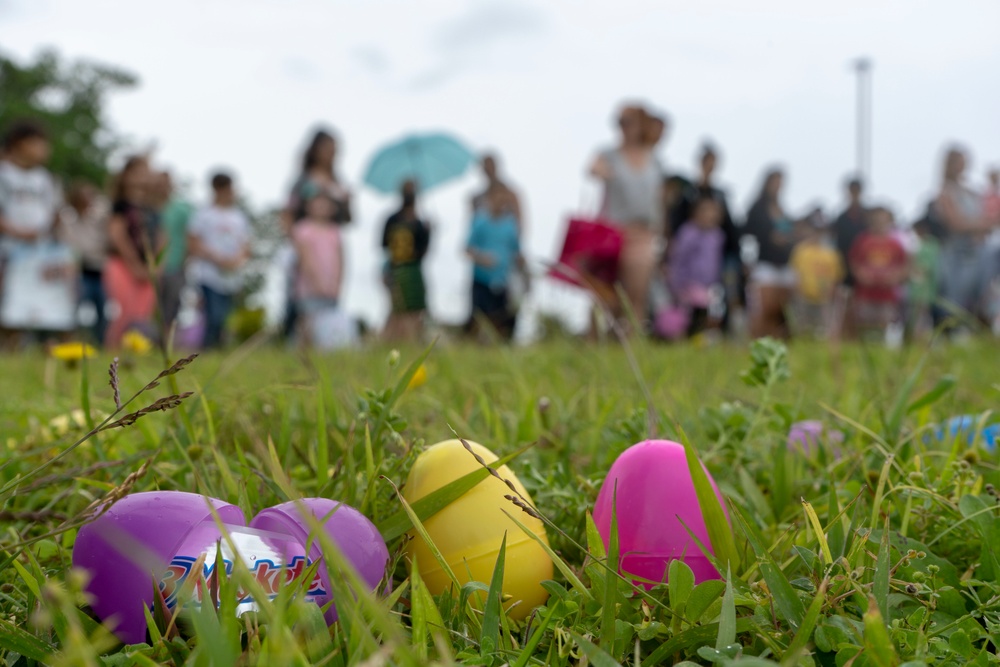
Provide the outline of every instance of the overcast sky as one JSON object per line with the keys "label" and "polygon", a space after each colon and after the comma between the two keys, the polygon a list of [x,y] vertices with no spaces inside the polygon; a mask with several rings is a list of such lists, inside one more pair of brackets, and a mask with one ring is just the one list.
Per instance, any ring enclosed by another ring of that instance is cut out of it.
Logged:
{"label": "overcast sky", "polygon": [[[526,0],[129,0],[0,0],[0,49],[24,60],[53,45],[65,56],[119,64],[139,75],[141,87],[113,97],[109,115],[115,126],[140,145],[156,141],[158,162],[200,184],[213,166],[230,166],[255,206],[273,205],[284,199],[305,135],[319,123],[335,128],[342,139],[341,173],[356,191],[357,221],[351,231],[347,308],[374,319],[388,306],[378,284],[377,231],[394,203],[365,189],[359,182],[369,156],[380,144],[413,130],[449,129],[476,149],[497,149],[509,178],[521,189],[528,218],[527,250],[534,259],[553,258],[567,213],[597,204],[582,174],[594,150],[613,141],[612,114],[621,99],[643,99],[669,115],[672,129],[660,155],[670,171],[689,171],[699,144],[708,138],[723,150],[722,176],[735,210],[745,211],[765,167],[778,162],[788,170],[785,206],[794,214],[819,201],[832,210],[841,206],[840,183],[854,166],[855,83],[850,61],[864,55],[874,61],[873,196],[909,218],[922,207],[938,179],[940,151],[955,140],[971,147],[973,183],[982,183],[985,166],[1000,162],[1000,3],[995,0],[879,0],[714,2]],[[430,196],[426,204],[437,230],[429,265],[432,312],[443,320],[459,320],[467,307],[469,268],[461,255],[469,195],[480,183],[472,174]],[[572,292],[550,288],[539,291],[540,308],[552,308]]]}

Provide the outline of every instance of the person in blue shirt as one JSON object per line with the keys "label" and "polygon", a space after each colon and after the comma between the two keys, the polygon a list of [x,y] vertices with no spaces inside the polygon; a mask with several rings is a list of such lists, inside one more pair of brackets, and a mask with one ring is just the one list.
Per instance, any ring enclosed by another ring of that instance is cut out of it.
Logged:
{"label": "person in blue shirt", "polygon": [[472,329],[480,321],[487,320],[505,340],[512,338],[515,320],[509,301],[509,291],[511,275],[517,269],[523,266],[520,244],[520,225],[515,211],[516,201],[514,193],[506,188],[498,188],[481,200],[474,211],[471,229],[466,250],[473,263],[472,306]]}

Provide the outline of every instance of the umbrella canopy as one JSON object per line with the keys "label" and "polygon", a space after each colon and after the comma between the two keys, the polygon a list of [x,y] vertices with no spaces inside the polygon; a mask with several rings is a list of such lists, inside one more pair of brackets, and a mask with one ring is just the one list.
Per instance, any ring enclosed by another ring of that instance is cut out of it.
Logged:
{"label": "umbrella canopy", "polygon": [[411,135],[383,147],[372,157],[364,177],[364,183],[378,191],[387,194],[397,192],[404,181],[413,179],[423,192],[462,175],[475,160],[473,153],[462,143],[452,136],[440,133],[418,135]]}

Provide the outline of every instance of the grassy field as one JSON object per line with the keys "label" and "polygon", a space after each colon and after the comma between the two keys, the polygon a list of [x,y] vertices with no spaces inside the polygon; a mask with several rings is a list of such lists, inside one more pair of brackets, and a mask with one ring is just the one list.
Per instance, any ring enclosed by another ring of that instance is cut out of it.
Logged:
{"label": "grassy field", "polygon": [[[526,349],[437,347],[426,358],[427,383],[403,391],[424,349],[377,349],[309,359],[262,346],[222,356],[205,355],[141,391],[177,359],[123,358],[117,370],[122,401],[142,393],[117,414],[105,356],[73,368],[40,354],[0,359],[0,659],[4,665],[214,665],[629,664],[938,665],[993,664],[1000,641],[1000,516],[996,511],[997,455],[978,442],[934,438],[934,425],[954,415],[981,414],[997,405],[999,350],[989,343],[897,350],[760,343],[752,347],[588,346],[564,341]],[[395,564],[388,597],[342,594],[336,601],[341,620],[328,630],[314,607],[284,594],[243,618],[205,605],[179,633],[158,616],[151,621],[151,643],[123,647],[87,613],[80,578],[68,567],[76,530],[102,498],[151,489],[194,491],[239,504],[247,514],[291,498],[321,496],[346,502],[382,527],[403,508],[396,492],[422,448],[455,435],[482,443],[501,457],[534,443],[509,465],[531,494],[559,561],[549,603],[524,622],[512,621],[497,605],[471,603],[472,591],[431,599],[422,583],[408,578],[399,536],[388,542]],[[727,499],[735,549],[724,553],[731,577],[692,588],[683,568],[674,567],[671,582],[647,592],[616,574],[586,520],[607,470],[624,448],[649,437],[689,440]],[[804,454],[785,447],[789,425],[803,419],[818,419],[845,433],[844,443]],[[104,431],[73,447],[92,427],[188,391],[178,407],[142,415],[131,425]]]}

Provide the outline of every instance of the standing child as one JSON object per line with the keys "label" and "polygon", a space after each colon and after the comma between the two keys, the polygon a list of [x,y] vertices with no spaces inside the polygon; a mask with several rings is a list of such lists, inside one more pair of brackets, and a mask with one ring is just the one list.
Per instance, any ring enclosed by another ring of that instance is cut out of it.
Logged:
{"label": "standing child", "polygon": [[216,348],[221,346],[225,323],[232,309],[234,297],[243,286],[243,277],[240,270],[250,258],[250,225],[245,215],[236,204],[236,196],[232,177],[225,173],[217,173],[212,178],[213,204],[197,212],[191,221],[188,233],[189,254],[192,259],[192,276],[201,289],[205,316],[205,332],[203,344],[204,348]]}
{"label": "standing child", "polygon": [[907,287],[908,316],[906,324],[910,334],[924,334],[934,325],[937,319],[936,303],[939,289],[940,244],[931,232],[930,224],[925,218],[913,224],[913,229],[917,236],[919,244],[912,256],[911,271]]}
{"label": "standing child", "polygon": [[417,341],[422,334],[423,317],[427,308],[426,289],[422,268],[422,263],[429,249],[431,232],[428,224],[419,217],[417,210],[417,187],[414,181],[408,180],[401,185],[402,207],[387,219],[382,236],[382,246],[387,254],[387,262],[384,274],[391,300],[391,311],[384,330],[384,336],[391,341]]}
{"label": "standing child", "polygon": [[72,248],[80,264],[80,286],[79,303],[88,303],[95,313],[90,330],[95,344],[103,345],[107,324],[105,309],[106,298],[103,281],[103,275],[108,253],[108,227],[110,208],[107,201],[91,183],[81,181],[72,184],[67,195],[67,206],[62,210],[60,221],[60,233],[65,242]]}
{"label": "standing child", "polygon": [[339,204],[328,192],[318,191],[305,202],[306,217],[298,221],[292,228],[292,239],[298,259],[298,275],[295,290],[295,306],[297,311],[300,341],[306,347],[332,348],[350,345],[356,337],[353,324],[339,308],[344,271],[344,252],[340,230],[337,221],[342,218],[338,213]]}
{"label": "standing child", "polygon": [[802,239],[794,246],[790,260],[790,264],[796,275],[796,285],[792,307],[797,333],[822,338],[831,333],[831,313],[837,286],[844,277],[844,265],[840,255],[829,239],[822,225],[822,217],[812,216],[800,222]]}
{"label": "standing child", "polygon": [[53,176],[45,168],[51,149],[47,134],[41,126],[31,121],[20,121],[10,126],[4,138],[0,172],[0,290],[0,326],[4,343],[15,347],[20,343],[23,333],[32,330],[70,330],[74,323],[74,299],[70,282],[73,267],[69,253],[58,252],[66,248],[50,246],[61,200]]}
{"label": "standing child", "polygon": [[721,228],[722,210],[718,202],[712,198],[705,197],[698,200],[692,210],[692,219],[682,226],[670,245],[667,273],[668,286],[676,303],[688,313],[687,334],[692,336],[708,328],[708,310],[711,298],[711,288],[721,283],[722,255],[725,236]]}
{"label": "standing child", "polygon": [[908,277],[908,261],[905,249],[893,233],[894,219],[891,211],[883,207],[875,207],[868,212],[868,228],[853,242],[849,255],[849,262],[856,281],[855,297],[856,319],[862,332],[884,334],[887,326],[898,320],[901,300],[901,287]]}
{"label": "standing child", "polygon": [[519,222],[514,212],[516,208],[516,197],[509,189],[503,188],[486,193],[475,210],[466,251],[473,263],[472,304],[472,325],[477,317],[485,317],[503,338],[508,340],[513,337],[514,320],[509,301],[509,287],[511,275],[516,268],[523,265],[520,246]]}

